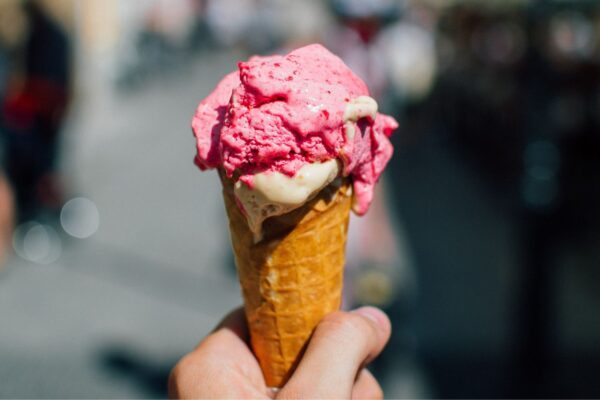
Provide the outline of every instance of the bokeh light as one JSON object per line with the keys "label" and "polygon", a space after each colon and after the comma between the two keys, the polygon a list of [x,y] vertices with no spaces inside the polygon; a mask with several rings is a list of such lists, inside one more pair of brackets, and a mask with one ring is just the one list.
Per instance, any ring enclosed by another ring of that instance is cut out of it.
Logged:
{"label": "bokeh light", "polygon": [[13,234],[13,247],[15,251],[19,256],[28,261],[40,264],[50,264],[58,260],[62,253],[62,244],[59,236],[55,229],[48,225],[41,224],[36,222],[27,222],[16,228]]}
{"label": "bokeh light", "polygon": [[74,237],[81,239],[87,238],[93,235],[99,228],[100,219],[98,210],[94,202],[89,199],[82,197],[78,197],[70,200],[63,206],[60,216],[61,225],[66,233]]}

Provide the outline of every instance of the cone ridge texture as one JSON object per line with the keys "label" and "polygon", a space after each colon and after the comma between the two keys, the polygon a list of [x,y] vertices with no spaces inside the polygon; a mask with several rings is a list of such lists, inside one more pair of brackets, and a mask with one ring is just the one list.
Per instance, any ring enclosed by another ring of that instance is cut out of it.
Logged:
{"label": "cone ridge texture", "polygon": [[339,309],[341,301],[345,247],[351,200],[349,183],[338,179],[325,188],[314,198],[298,209],[280,216],[268,218],[263,224],[263,239],[256,244],[244,216],[236,204],[230,180],[222,177],[225,205],[229,219],[231,239],[243,295],[253,350],[258,359],[268,387],[281,387],[287,381],[315,327],[325,315]]}

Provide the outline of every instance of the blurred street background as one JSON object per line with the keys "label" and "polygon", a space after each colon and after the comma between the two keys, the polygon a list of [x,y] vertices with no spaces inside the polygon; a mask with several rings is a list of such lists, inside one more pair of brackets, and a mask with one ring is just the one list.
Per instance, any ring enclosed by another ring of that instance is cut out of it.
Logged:
{"label": "blurred street background", "polygon": [[200,172],[192,163],[196,148],[189,124],[197,104],[236,63],[254,54],[282,53],[318,41],[340,56],[369,86],[382,111],[395,116],[401,125],[392,138],[396,151],[368,216],[351,220],[344,307],[375,303],[391,315],[395,332],[387,349],[372,367],[389,398],[600,397],[600,104],[600,4],[595,1],[357,0],[0,0],[0,398],[165,398],[168,372],[228,311],[241,303],[217,174]]}

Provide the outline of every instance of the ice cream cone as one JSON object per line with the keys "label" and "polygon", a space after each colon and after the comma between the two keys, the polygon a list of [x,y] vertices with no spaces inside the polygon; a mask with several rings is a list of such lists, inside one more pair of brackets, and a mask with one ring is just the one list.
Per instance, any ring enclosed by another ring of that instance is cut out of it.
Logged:
{"label": "ice cream cone", "polygon": [[245,217],[237,206],[231,181],[222,176],[224,201],[229,219],[231,239],[244,299],[246,316],[250,330],[252,348],[259,362],[268,387],[282,387],[293,371],[313,330],[325,315],[340,308],[341,299],[346,238],[351,202],[351,187],[347,180],[337,179],[318,193],[316,197],[294,211],[265,220],[262,229],[262,240],[256,243]]}
{"label": "ice cream cone", "polygon": [[277,388],[283,386],[293,371],[314,329],[324,316],[340,307],[347,230],[350,208],[358,215],[366,213],[372,200],[374,187],[394,151],[388,137],[398,125],[392,117],[378,113],[377,101],[369,96],[368,86],[337,57],[319,44],[311,44],[284,55],[254,57],[238,64],[238,70],[226,75],[209,95],[200,102],[192,119],[192,127],[196,141],[195,163],[201,170],[218,169],[223,183],[224,200],[229,218],[231,238],[242,289],[253,349],[263,371],[268,386]]}

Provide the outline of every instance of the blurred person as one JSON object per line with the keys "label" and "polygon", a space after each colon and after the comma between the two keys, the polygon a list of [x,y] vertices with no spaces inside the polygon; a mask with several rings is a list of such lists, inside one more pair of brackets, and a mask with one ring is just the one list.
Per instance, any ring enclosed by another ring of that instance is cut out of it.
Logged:
{"label": "blurred person", "polygon": [[317,327],[308,344],[305,352],[288,381],[280,390],[267,388],[258,363],[248,344],[249,336],[243,309],[239,308],[228,315],[195,349],[180,360],[171,373],[169,380],[169,398],[318,398],[383,398],[383,392],[377,381],[364,366],[371,361],[381,352],[390,337],[391,325],[387,316],[381,311],[373,307],[363,307],[350,312],[336,312],[325,317]]}
{"label": "blurred person", "polygon": [[[10,82],[12,73],[18,62],[19,51],[22,47],[28,31],[28,21],[24,11],[19,0],[5,0],[0,3],[0,99],[4,98]],[[0,112],[0,127],[1,129],[2,115]]]}
{"label": "blurred person", "polygon": [[22,4],[27,29],[15,55],[6,90],[2,103],[1,117],[2,129],[7,148],[5,164],[8,178],[14,186],[20,221],[35,217],[39,211],[57,211],[61,206],[62,198],[56,166],[60,129],[65,116],[71,93],[71,50],[68,36],[60,24],[53,20],[38,1],[27,1]]}

